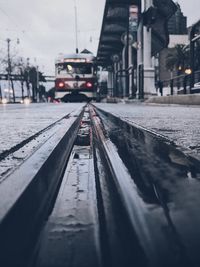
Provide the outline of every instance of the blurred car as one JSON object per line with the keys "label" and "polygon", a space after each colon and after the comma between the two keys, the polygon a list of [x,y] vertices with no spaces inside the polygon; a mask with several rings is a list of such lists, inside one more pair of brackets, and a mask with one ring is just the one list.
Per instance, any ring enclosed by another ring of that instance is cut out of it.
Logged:
{"label": "blurred car", "polygon": [[193,88],[191,88],[191,92],[192,94],[199,93],[200,93],[200,82],[196,82],[198,83],[195,83]]}
{"label": "blurred car", "polygon": [[24,99],[19,102],[22,104],[29,105],[31,103],[31,99],[27,97],[24,98]]}

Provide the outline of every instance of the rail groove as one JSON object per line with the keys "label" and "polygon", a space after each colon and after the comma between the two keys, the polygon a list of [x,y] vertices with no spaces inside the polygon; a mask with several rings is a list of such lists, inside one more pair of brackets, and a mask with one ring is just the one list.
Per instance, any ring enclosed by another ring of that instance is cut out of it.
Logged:
{"label": "rail groove", "polygon": [[197,267],[200,263],[200,257],[198,251],[200,244],[200,217],[198,209],[200,202],[199,196],[200,188],[199,180],[200,176],[200,165],[198,159],[186,154],[169,140],[139,126],[116,117],[111,114],[98,109],[89,104],[78,116],[69,118],[70,122],[68,129],[63,129],[62,133],[52,137],[15,172],[0,186],[0,252],[0,263],[5,267],[128,267],[132,266],[141,267]]}

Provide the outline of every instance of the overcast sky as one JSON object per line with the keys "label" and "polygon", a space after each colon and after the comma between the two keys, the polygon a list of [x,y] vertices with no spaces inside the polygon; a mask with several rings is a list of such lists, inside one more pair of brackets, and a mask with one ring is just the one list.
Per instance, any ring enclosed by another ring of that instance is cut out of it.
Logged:
{"label": "overcast sky", "polygon": [[[66,53],[75,52],[75,34],[74,11],[74,0],[0,0],[0,57],[6,50],[6,38],[11,38],[11,50],[16,49],[19,55],[25,58],[29,57],[31,63],[38,64],[41,71],[50,74],[54,74],[54,61],[56,56],[61,52]],[[99,35],[101,27],[104,8],[105,0],[76,0],[78,11],[78,28],[79,46],[80,50],[86,48],[95,53],[97,48]],[[200,19],[200,0],[179,0],[184,15],[188,16],[188,26]],[[20,44],[17,45],[17,38],[20,38]]]}

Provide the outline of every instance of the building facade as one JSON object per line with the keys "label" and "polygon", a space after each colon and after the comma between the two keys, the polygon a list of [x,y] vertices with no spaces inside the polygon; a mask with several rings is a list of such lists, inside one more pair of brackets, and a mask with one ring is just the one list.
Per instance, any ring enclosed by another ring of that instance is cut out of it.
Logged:
{"label": "building facade", "polygon": [[177,3],[176,2],[177,8],[177,10],[175,14],[169,19],[168,24],[168,28],[169,34],[182,35],[187,34],[187,17],[183,15],[180,5]]}
{"label": "building facade", "polygon": [[163,49],[159,54],[158,57],[157,80],[168,80],[173,77],[177,75],[177,71],[175,70],[171,71],[167,69],[166,65],[166,61],[169,51],[169,49],[174,47],[177,45],[183,45],[185,46],[189,44],[188,30],[187,27],[187,17],[183,15],[180,5],[176,2],[177,8],[177,9],[176,13],[172,16],[168,22],[168,30],[170,34],[169,39],[170,39],[169,43],[168,48]]}

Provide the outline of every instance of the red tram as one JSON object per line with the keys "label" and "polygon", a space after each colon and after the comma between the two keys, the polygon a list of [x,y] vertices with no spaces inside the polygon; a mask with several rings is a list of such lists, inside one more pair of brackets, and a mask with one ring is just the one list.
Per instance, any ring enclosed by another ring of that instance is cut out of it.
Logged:
{"label": "red tram", "polygon": [[97,85],[97,81],[96,70],[94,64],[94,58],[93,54],[89,53],[78,53],[76,54],[61,55],[56,59],[55,66],[56,71],[55,88],[55,98],[66,102],[81,101],[85,101],[89,100],[96,99]]}

